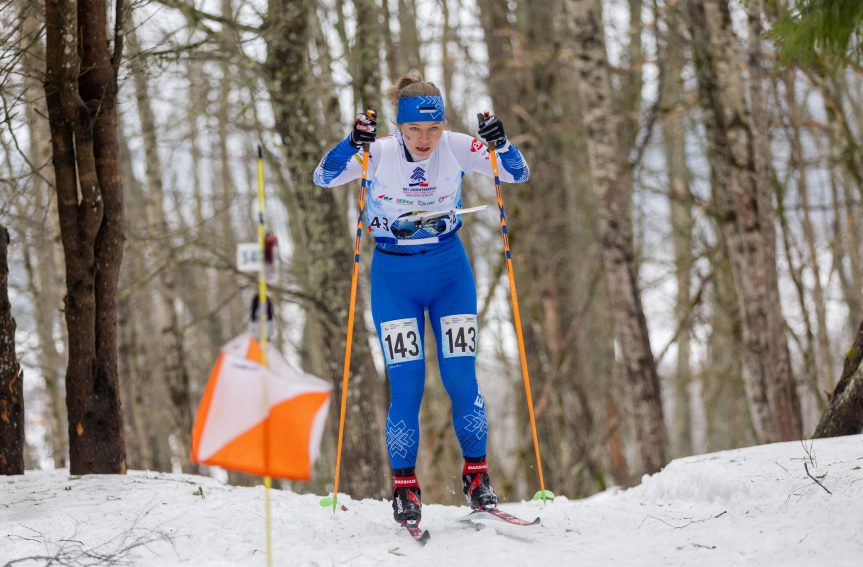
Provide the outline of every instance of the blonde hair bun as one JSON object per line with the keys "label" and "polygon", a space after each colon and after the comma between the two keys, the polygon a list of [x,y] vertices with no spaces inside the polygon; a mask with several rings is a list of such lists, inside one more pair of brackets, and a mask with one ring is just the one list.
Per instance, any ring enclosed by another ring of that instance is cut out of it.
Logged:
{"label": "blonde hair bun", "polygon": [[399,99],[404,97],[423,96],[442,96],[439,88],[432,82],[423,81],[422,77],[418,72],[412,71],[402,76],[392,85],[387,90],[385,94],[387,99],[397,108]]}

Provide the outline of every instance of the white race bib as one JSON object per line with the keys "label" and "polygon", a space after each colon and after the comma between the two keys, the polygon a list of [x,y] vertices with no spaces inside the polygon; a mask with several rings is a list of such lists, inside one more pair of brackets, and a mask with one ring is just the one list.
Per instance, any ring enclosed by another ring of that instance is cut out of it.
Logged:
{"label": "white race bib", "polygon": [[399,319],[381,323],[381,341],[385,359],[387,365],[422,359],[423,355],[422,346],[416,318]]}
{"label": "white race bib", "polygon": [[477,326],[477,316],[473,314],[460,314],[441,317],[441,348],[444,358],[468,356],[476,357],[478,335]]}

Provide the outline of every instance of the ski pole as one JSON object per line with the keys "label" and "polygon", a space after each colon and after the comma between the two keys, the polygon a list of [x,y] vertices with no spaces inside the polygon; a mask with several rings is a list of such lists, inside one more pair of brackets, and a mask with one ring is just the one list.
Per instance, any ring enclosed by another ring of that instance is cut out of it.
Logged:
{"label": "ski pole", "polygon": [[[266,368],[268,364],[266,354],[268,341],[267,330],[267,293],[265,259],[265,222],[264,175],[263,152],[260,144],[257,149],[258,215],[259,274],[258,284],[260,336],[262,364]],[[271,523],[271,507],[270,498],[271,478],[268,474],[264,476],[265,498],[266,554],[266,563],[268,567],[272,566]],[[269,433],[268,420],[264,420],[264,448],[265,469],[269,469]],[[268,414],[269,412],[269,403],[266,379],[264,385],[264,403]]]}
{"label": "ski pole", "polygon": [[[498,170],[496,151],[493,144],[489,144],[489,153],[495,185],[500,217],[500,225],[509,280],[514,319],[518,342],[520,358],[535,451],[540,487],[540,491],[535,494],[533,500],[542,499],[544,503],[549,497],[554,498],[553,492],[545,490],[540,451],[536,426],[523,336],[510,248],[508,238],[508,232]],[[489,118],[489,110],[477,115],[480,125]]]}
{"label": "ski pole", "polygon": [[[357,220],[354,253],[354,259],[350,298],[347,335],[344,360],[337,451],[332,504],[333,512],[336,512],[341,456],[345,420],[353,334],[360,255],[360,248],[362,232],[369,157],[369,143],[364,143],[361,174],[361,188],[358,203],[358,216]],[[365,112],[369,119],[374,120],[376,114],[374,110],[370,109]],[[326,501],[321,503],[327,505]]]}

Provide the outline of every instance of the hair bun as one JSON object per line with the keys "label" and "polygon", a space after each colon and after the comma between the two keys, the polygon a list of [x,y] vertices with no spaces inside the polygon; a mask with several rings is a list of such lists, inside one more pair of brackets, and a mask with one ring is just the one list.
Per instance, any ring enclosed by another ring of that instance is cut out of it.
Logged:
{"label": "hair bun", "polygon": [[394,107],[397,107],[399,98],[415,96],[441,96],[441,91],[434,83],[424,81],[419,72],[412,70],[399,78],[397,81],[388,88],[385,94],[387,99],[392,103]]}
{"label": "hair bun", "polygon": [[406,74],[400,78],[397,84],[397,89],[400,91],[406,87],[413,84],[423,82],[422,76],[417,72],[412,71]]}

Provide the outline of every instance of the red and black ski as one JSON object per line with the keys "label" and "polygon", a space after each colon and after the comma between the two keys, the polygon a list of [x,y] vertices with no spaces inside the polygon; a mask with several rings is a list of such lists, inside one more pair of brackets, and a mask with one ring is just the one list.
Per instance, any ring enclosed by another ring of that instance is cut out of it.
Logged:
{"label": "red and black ski", "polygon": [[460,520],[466,522],[477,520],[492,520],[504,522],[512,525],[525,526],[534,526],[540,524],[540,518],[536,517],[533,521],[526,520],[513,515],[496,508],[486,509],[474,510]]}
{"label": "red and black ski", "polygon": [[430,538],[430,532],[419,527],[419,523],[416,521],[408,521],[401,525],[403,525],[413,539],[422,545],[426,544]]}

